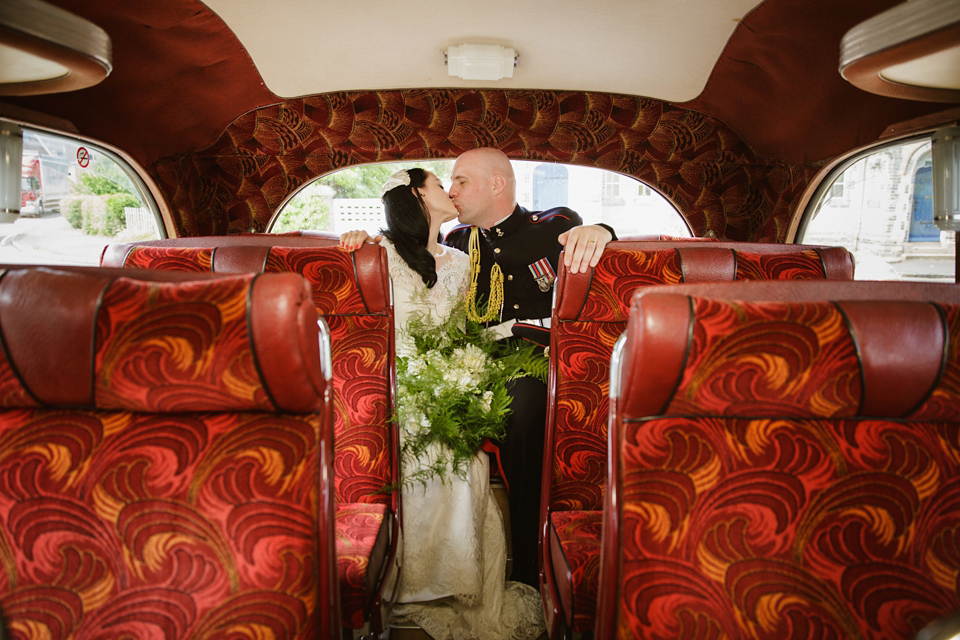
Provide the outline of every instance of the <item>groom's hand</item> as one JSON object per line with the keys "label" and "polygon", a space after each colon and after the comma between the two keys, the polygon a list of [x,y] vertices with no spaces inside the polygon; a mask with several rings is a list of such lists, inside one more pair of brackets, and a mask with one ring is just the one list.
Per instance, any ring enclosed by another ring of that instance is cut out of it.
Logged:
{"label": "groom's hand", "polygon": [[573,274],[586,271],[588,267],[594,267],[598,262],[606,244],[612,240],[612,235],[605,227],[598,225],[586,225],[572,228],[558,237],[559,243],[565,247],[564,256],[564,262]]}

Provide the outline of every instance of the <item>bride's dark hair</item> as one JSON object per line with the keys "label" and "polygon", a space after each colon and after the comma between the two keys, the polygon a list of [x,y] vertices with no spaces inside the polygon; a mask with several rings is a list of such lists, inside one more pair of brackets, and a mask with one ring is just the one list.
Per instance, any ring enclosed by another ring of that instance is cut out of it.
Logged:
{"label": "bride's dark hair", "polygon": [[410,180],[409,186],[400,185],[387,191],[382,198],[384,205],[387,228],[379,231],[393,243],[398,253],[408,266],[419,274],[429,289],[437,282],[435,257],[426,249],[429,233],[429,221],[427,208],[420,194],[416,189],[423,186],[427,178],[427,172],[419,168],[407,169]]}

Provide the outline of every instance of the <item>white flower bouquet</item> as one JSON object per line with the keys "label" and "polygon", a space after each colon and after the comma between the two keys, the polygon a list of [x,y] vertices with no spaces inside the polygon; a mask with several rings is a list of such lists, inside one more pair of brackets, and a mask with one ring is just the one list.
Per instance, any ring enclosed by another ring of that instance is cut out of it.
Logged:
{"label": "white flower bouquet", "polygon": [[408,322],[406,337],[412,339],[416,347],[415,354],[397,358],[397,421],[404,433],[401,460],[405,481],[425,481],[434,476],[444,478],[449,469],[463,478],[466,463],[474,457],[486,438],[503,439],[511,399],[507,391],[509,382],[527,375],[546,379],[547,359],[535,345],[518,346],[516,341],[499,341],[480,325],[467,320],[463,306],[458,304],[456,311],[441,325],[432,325],[419,316]]}

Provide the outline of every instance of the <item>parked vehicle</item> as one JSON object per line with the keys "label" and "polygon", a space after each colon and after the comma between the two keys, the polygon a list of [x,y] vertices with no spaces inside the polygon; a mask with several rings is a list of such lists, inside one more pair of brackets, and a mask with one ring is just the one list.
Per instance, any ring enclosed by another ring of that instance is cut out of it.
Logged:
{"label": "parked vehicle", "polygon": [[39,217],[49,213],[59,213],[61,209],[61,199],[70,193],[69,165],[64,160],[25,153],[23,159],[22,175],[21,216],[30,217]]}

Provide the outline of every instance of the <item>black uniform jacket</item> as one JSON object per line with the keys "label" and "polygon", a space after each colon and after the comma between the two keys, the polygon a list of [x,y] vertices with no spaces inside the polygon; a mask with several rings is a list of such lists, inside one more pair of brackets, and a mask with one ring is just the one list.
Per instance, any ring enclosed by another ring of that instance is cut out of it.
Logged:
{"label": "black uniform jacket", "polygon": [[[558,270],[558,261],[562,246],[557,239],[560,234],[582,223],[580,215],[565,206],[538,212],[531,212],[517,205],[512,214],[501,223],[488,230],[480,230],[480,272],[477,291],[478,308],[482,314],[489,298],[490,271],[494,263],[499,264],[504,276],[504,302],[500,320],[549,318],[551,314],[553,284]],[[472,225],[462,225],[450,230],[443,243],[469,253],[469,241]]]}

